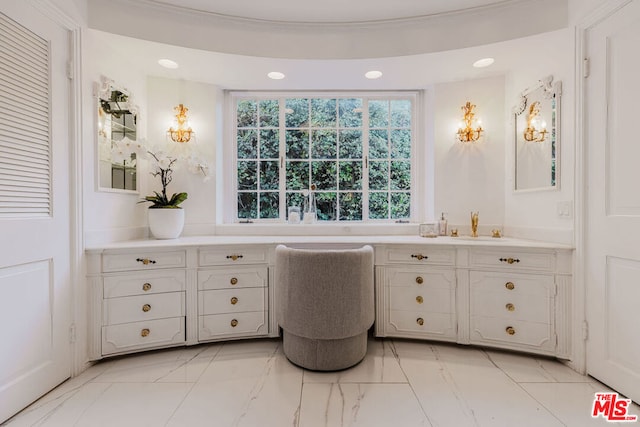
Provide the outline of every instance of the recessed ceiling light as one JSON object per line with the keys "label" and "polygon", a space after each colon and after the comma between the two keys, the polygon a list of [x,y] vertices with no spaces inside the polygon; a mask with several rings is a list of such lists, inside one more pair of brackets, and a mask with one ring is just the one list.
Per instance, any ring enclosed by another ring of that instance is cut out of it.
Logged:
{"label": "recessed ceiling light", "polygon": [[275,80],[280,80],[285,78],[285,74],[276,71],[272,71],[267,74],[268,77]]}
{"label": "recessed ceiling light", "polygon": [[365,77],[369,79],[376,79],[380,78],[383,74],[381,71],[373,70],[365,73]]}
{"label": "recessed ceiling light", "polygon": [[176,69],[179,67],[178,63],[172,60],[168,59],[160,59],[158,62],[160,65],[168,69]]}
{"label": "recessed ceiling light", "polygon": [[494,62],[494,58],[487,57],[489,58],[486,58],[480,59],[473,63],[473,67],[478,68],[482,68],[487,67],[493,64]]}

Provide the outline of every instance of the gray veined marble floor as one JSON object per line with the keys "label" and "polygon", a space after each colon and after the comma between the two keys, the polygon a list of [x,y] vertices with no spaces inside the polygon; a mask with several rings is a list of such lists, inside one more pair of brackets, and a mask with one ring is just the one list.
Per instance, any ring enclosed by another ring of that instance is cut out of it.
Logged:
{"label": "gray veined marble floor", "polygon": [[[5,424],[12,427],[25,426],[136,426],[221,426],[277,427],[354,426],[378,427],[449,426],[575,426],[608,425],[602,418],[594,419],[590,416],[595,392],[608,391],[605,386],[588,377],[581,376],[557,361],[511,353],[460,346],[413,341],[371,339],[366,360],[351,369],[334,373],[309,372],[287,362],[279,340],[238,341],[152,352],[103,361],[58,387]],[[634,404],[629,413],[640,415],[640,408]]]}

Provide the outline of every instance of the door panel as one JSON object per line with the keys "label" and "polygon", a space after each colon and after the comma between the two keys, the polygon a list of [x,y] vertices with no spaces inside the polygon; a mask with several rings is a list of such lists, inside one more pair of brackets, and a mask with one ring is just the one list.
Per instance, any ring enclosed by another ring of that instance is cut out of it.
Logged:
{"label": "door panel", "polygon": [[640,29],[637,25],[637,18],[640,14],[640,2],[630,1],[607,17],[588,29],[586,33],[587,56],[590,62],[590,74],[585,83],[586,157],[587,171],[585,181],[586,206],[585,219],[585,260],[586,312],[589,329],[587,344],[587,372],[596,378],[635,401],[640,403],[640,342],[637,338],[637,327],[640,323],[640,311],[636,308],[640,297],[640,197],[637,184],[640,180],[640,148],[637,137],[637,99],[640,94],[640,81],[637,77],[640,59],[636,54],[640,40]]}
{"label": "door panel", "polygon": [[66,72],[69,55],[69,32],[48,18],[29,2],[3,2],[0,17],[1,50],[4,56],[0,70],[0,165],[3,176],[0,182],[0,333],[0,423],[50,390],[70,376],[71,352],[69,333],[71,314],[69,161],[70,87]]}

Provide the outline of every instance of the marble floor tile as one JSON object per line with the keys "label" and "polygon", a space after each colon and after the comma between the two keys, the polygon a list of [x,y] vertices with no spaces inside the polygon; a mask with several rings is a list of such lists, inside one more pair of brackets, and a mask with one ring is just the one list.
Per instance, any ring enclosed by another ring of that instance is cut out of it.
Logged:
{"label": "marble floor tile", "polygon": [[303,387],[300,414],[299,427],[354,427],[358,426],[367,427],[409,427],[430,426],[431,424],[418,403],[411,388],[408,384],[360,384],[348,383],[344,384],[328,383],[305,383]]}
{"label": "marble floor tile", "polygon": [[248,427],[259,426],[263,427],[295,426],[297,422],[302,382],[302,370],[288,362],[279,348],[265,345],[263,353],[247,345],[252,351],[249,357],[240,357],[236,347],[231,352],[220,354],[213,361],[169,421],[168,426],[244,426]]}
{"label": "marble floor tile", "polygon": [[581,375],[564,364],[554,359],[520,354],[504,351],[496,351],[484,350],[491,361],[516,382],[590,382],[589,377]]}
{"label": "marble floor tile", "polygon": [[88,408],[103,396],[105,392],[111,385],[106,383],[87,383],[87,384],[61,395],[54,399],[50,399],[45,402],[40,400],[26,409],[16,417],[6,424],[11,427],[41,426],[54,427],[63,427],[74,426]]}
{"label": "marble floor tile", "polygon": [[[341,372],[321,373],[304,370],[289,362],[283,354],[280,340],[267,339],[228,342],[142,353],[108,359],[91,367],[77,377],[67,381],[7,422],[2,426],[77,427],[109,426],[114,427],[163,426],[178,427],[304,427],[327,426],[405,427],[422,426],[480,427],[489,426],[509,427],[532,426],[540,427],[606,425],[604,419],[591,419],[594,393],[608,389],[594,379],[577,374],[564,365],[551,359],[472,347],[407,340],[370,339],[366,358],[357,366]],[[640,407],[634,404],[629,413],[640,415]]]}
{"label": "marble floor tile", "polygon": [[154,384],[142,383],[117,383],[110,386],[100,398],[84,412],[82,417],[78,420],[77,425],[90,427],[95,426],[160,426],[165,424],[193,386],[193,384],[173,383],[158,383]]}
{"label": "marble floor tile", "polygon": [[[609,388],[592,379],[588,382],[578,383],[522,383],[521,386],[532,396],[557,416],[566,426],[571,427],[616,425],[634,425],[637,423],[611,423],[601,417],[595,418],[590,417],[596,392],[611,392]],[[640,417],[640,406],[633,404],[628,413]]]}
{"label": "marble floor tile", "polygon": [[529,395],[503,372],[493,364],[482,350],[450,345],[428,345],[412,342],[395,342],[401,365],[417,397],[433,425],[446,426],[562,426],[561,422],[542,405]]}
{"label": "marble floor tile", "polygon": [[324,383],[406,383],[407,379],[402,370],[396,355],[393,342],[389,340],[373,339],[368,341],[367,353],[363,361],[355,366],[345,370],[336,372],[321,372],[305,371],[303,379],[305,383],[319,382]]}

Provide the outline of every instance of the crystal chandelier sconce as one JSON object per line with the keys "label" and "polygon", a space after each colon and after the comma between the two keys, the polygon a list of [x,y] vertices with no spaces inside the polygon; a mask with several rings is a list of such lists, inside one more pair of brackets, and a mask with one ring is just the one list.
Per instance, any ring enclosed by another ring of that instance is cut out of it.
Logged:
{"label": "crystal chandelier sconce", "polygon": [[467,101],[465,105],[460,108],[464,111],[463,122],[461,122],[457,131],[457,137],[460,142],[474,142],[479,139],[483,131],[482,127],[480,125],[480,120],[474,118],[475,114],[473,111],[477,105]]}
{"label": "crystal chandelier sconce", "polygon": [[532,142],[543,142],[545,139],[548,132],[546,129],[546,122],[540,119],[540,102],[536,101],[530,106],[527,118],[527,125],[523,133],[525,141]]}
{"label": "crystal chandelier sconce", "polygon": [[188,123],[187,115],[186,114],[188,110],[183,104],[181,104],[173,109],[178,113],[175,116],[175,120],[178,128],[170,127],[167,132],[173,141],[180,143],[185,143],[189,141],[194,133]]}

